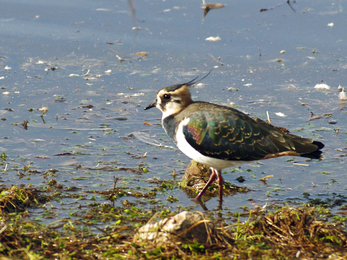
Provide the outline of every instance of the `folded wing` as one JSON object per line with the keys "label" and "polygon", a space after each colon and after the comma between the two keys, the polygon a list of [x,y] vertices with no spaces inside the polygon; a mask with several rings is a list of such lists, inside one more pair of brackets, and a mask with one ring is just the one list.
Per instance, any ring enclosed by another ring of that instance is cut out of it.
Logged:
{"label": "folded wing", "polygon": [[186,139],[189,144],[203,155],[219,159],[249,161],[270,158],[287,155],[298,156],[302,156],[312,158],[320,158],[321,154],[320,149],[324,147],[322,143],[290,134],[287,132],[268,124],[261,120],[254,120],[241,112],[230,108],[216,107],[212,110],[206,111],[198,111],[190,116],[188,124],[183,127],[183,131]]}

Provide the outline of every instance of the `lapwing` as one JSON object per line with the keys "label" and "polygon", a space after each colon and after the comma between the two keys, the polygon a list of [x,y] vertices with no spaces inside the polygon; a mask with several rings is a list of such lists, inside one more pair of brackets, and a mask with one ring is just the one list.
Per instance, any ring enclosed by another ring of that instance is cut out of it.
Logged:
{"label": "lapwing", "polygon": [[182,152],[189,157],[194,160],[210,167],[211,173],[209,180],[204,187],[198,194],[196,199],[200,200],[205,191],[214,180],[217,179],[219,190],[219,199],[222,203],[223,183],[223,178],[220,172],[225,168],[238,166],[242,163],[284,156],[298,156],[316,159],[321,158],[323,143],[291,134],[286,129],[273,126],[259,119],[252,118],[242,112],[230,107],[202,101],[193,101],[191,97],[190,87],[205,78],[209,73],[201,79],[197,77],[186,83],[173,85],[162,88],[157,92],[156,100],[145,108],[145,110],[155,107],[159,109],[162,113],[162,125],[166,133]]}

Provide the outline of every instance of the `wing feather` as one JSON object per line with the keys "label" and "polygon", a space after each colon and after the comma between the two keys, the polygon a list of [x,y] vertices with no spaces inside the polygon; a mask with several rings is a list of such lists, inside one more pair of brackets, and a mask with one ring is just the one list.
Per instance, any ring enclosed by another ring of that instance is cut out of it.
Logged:
{"label": "wing feather", "polygon": [[[315,145],[313,140],[299,137],[288,133],[280,129],[266,123],[260,119],[255,120],[237,110],[220,106],[216,106],[212,109],[206,110],[199,110],[193,113],[189,117],[189,121],[183,128],[183,133],[188,143],[201,154],[215,158],[229,160],[236,160],[249,161],[285,155],[294,155],[310,157],[306,155],[316,152],[319,148]],[[314,158],[320,155],[320,151],[311,157]]]}

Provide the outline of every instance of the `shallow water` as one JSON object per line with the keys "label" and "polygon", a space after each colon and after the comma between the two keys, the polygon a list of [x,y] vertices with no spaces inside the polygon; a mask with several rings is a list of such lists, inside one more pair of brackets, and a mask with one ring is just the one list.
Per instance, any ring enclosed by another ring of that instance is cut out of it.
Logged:
{"label": "shallow water", "polygon": [[[307,161],[303,158],[279,158],[244,165],[233,174],[224,174],[226,181],[250,188],[249,192],[226,197],[224,203],[225,210],[237,211],[243,206],[253,207],[249,199],[260,205],[267,203],[304,202],[316,198],[331,200],[346,197],[347,115],[345,105],[338,100],[337,86],[346,87],[347,54],[345,26],[346,18],[346,1],[297,1],[290,5],[270,0],[265,5],[257,0],[248,5],[243,1],[225,1],[222,9],[211,10],[202,22],[203,12],[198,1],[137,1],[135,16],[130,15],[128,1],[61,1],[57,2],[37,1],[11,1],[4,2],[0,30],[1,39],[0,80],[1,91],[0,124],[1,133],[0,152],[6,152],[7,158],[1,166],[0,182],[7,186],[23,184],[42,187],[55,177],[67,193],[73,192],[84,195],[82,199],[64,198],[56,203],[58,217],[64,217],[78,205],[86,205],[94,194],[86,191],[104,191],[113,189],[114,177],[122,179],[116,184],[135,190],[149,191],[159,187],[149,179],[173,180],[172,172],[183,173],[190,160],[178,150],[149,145],[134,136],[134,132],[150,135],[149,140],[174,146],[160,126],[161,113],[157,110],[143,111],[144,107],[154,100],[156,91],[164,86],[187,81],[197,76],[202,76],[214,67],[213,71],[203,82],[204,86],[192,89],[193,98],[227,105],[232,102],[236,108],[265,120],[268,110],[274,125],[286,127],[295,134],[316,139],[325,143],[324,161]],[[170,191],[158,192],[154,200],[159,208],[191,207],[201,209],[179,188]],[[208,209],[218,207],[217,197],[205,202]],[[332,87],[327,91],[316,90],[314,86],[323,82]],[[210,43],[204,39],[219,36],[222,40]],[[267,175],[275,175],[264,184],[259,179]],[[241,184],[234,180],[241,175],[247,180]],[[140,204],[146,199],[124,198]],[[96,196],[97,203],[107,201],[103,196]],[[178,202],[167,202],[170,195],[177,198]],[[310,121],[312,112],[314,116],[323,115],[320,119]],[[138,167],[148,168],[148,172],[139,172]],[[27,130],[20,124],[28,120]],[[310,165],[300,167],[292,162]],[[276,116],[278,112],[284,113],[285,117]],[[147,52],[143,58],[138,52]],[[70,192],[71,187],[78,189]]]}

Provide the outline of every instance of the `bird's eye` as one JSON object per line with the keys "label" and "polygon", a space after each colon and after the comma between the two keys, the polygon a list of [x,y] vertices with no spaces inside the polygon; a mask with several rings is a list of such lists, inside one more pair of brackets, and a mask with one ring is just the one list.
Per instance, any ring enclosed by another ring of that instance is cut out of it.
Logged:
{"label": "bird's eye", "polygon": [[170,99],[171,95],[170,97],[170,94],[164,94],[163,98],[164,96],[164,99]]}

